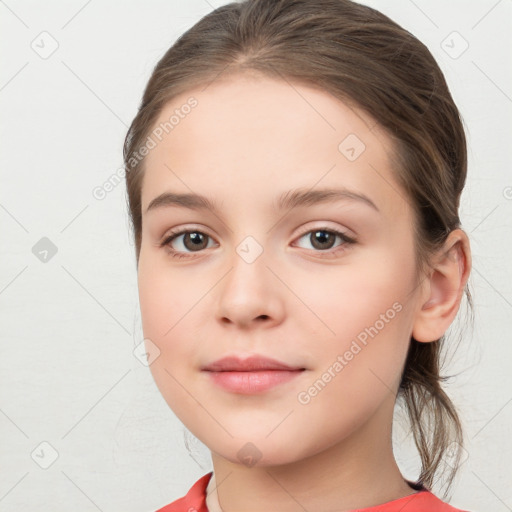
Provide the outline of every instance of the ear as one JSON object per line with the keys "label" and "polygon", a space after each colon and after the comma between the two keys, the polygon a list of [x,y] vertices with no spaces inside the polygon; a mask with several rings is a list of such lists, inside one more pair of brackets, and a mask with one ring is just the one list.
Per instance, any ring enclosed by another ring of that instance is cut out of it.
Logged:
{"label": "ear", "polygon": [[412,333],[413,338],[419,342],[434,342],[443,336],[454,319],[459,308],[466,283],[468,279],[471,267],[471,257],[469,240],[466,234],[459,228],[450,233],[443,246],[432,259],[430,271],[422,285],[419,309],[415,316]]}

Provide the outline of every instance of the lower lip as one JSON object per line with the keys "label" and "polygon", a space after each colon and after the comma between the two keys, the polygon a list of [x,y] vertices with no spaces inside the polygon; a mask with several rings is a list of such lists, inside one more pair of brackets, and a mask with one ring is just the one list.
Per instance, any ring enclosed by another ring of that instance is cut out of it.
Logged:
{"label": "lower lip", "polygon": [[251,371],[239,372],[235,371],[213,372],[208,372],[214,383],[231,392],[243,394],[254,394],[266,391],[280,384],[290,381],[301,374],[304,370],[296,370],[292,371],[282,370],[263,370],[259,371]]}

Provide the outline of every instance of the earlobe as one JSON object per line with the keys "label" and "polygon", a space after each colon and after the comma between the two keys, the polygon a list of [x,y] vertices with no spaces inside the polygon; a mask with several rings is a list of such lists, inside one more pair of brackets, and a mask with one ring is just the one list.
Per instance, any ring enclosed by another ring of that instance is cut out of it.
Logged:
{"label": "earlobe", "polygon": [[435,341],[442,337],[449,327],[455,317],[460,305],[471,267],[471,257],[468,237],[460,228],[451,232],[443,246],[433,259],[431,272],[424,283],[423,292],[413,326],[412,337],[418,342],[430,342]]}

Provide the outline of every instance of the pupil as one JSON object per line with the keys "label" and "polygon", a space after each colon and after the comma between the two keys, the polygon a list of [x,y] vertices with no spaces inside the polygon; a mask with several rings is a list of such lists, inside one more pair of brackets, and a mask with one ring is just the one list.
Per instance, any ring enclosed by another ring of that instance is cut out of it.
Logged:
{"label": "pupil", "polygon": [[204,238],[202,234],[197,232],[193,232],[195,233],[190,233],[186,235],[185,239],[185,243],[187,240],[191,240],[194,247],[195,248],[201,248],[201,244],[205,245],[204,244]]}
{"label": "pupil", "polygon": [[314,241],[313,246],[319,246],[317,245],[321,246],[316,248],[324,249],[329,248],[333,245],[332,244],[334,238],[331,233],[330,233],[326,231],[316,231],[314,234]]}

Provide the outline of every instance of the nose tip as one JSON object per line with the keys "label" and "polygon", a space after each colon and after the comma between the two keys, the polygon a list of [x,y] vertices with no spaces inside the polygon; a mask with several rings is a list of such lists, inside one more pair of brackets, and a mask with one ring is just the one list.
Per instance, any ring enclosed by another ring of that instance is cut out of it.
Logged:
{"label": "nose tip", "polygon": [[274,271],[266,264],[267,260],[263,245],[257,238],[263,240],[264,236],[263,232],[257,237],[247,234],[235,248],[235,254],[231,253],[229,264],[230,268],[216,288],[217,318],[226,328],[229,324],[235,324],[244,329],[259,326],[265,328],[280,321],[285,309],[280,296],[281,290]]}

